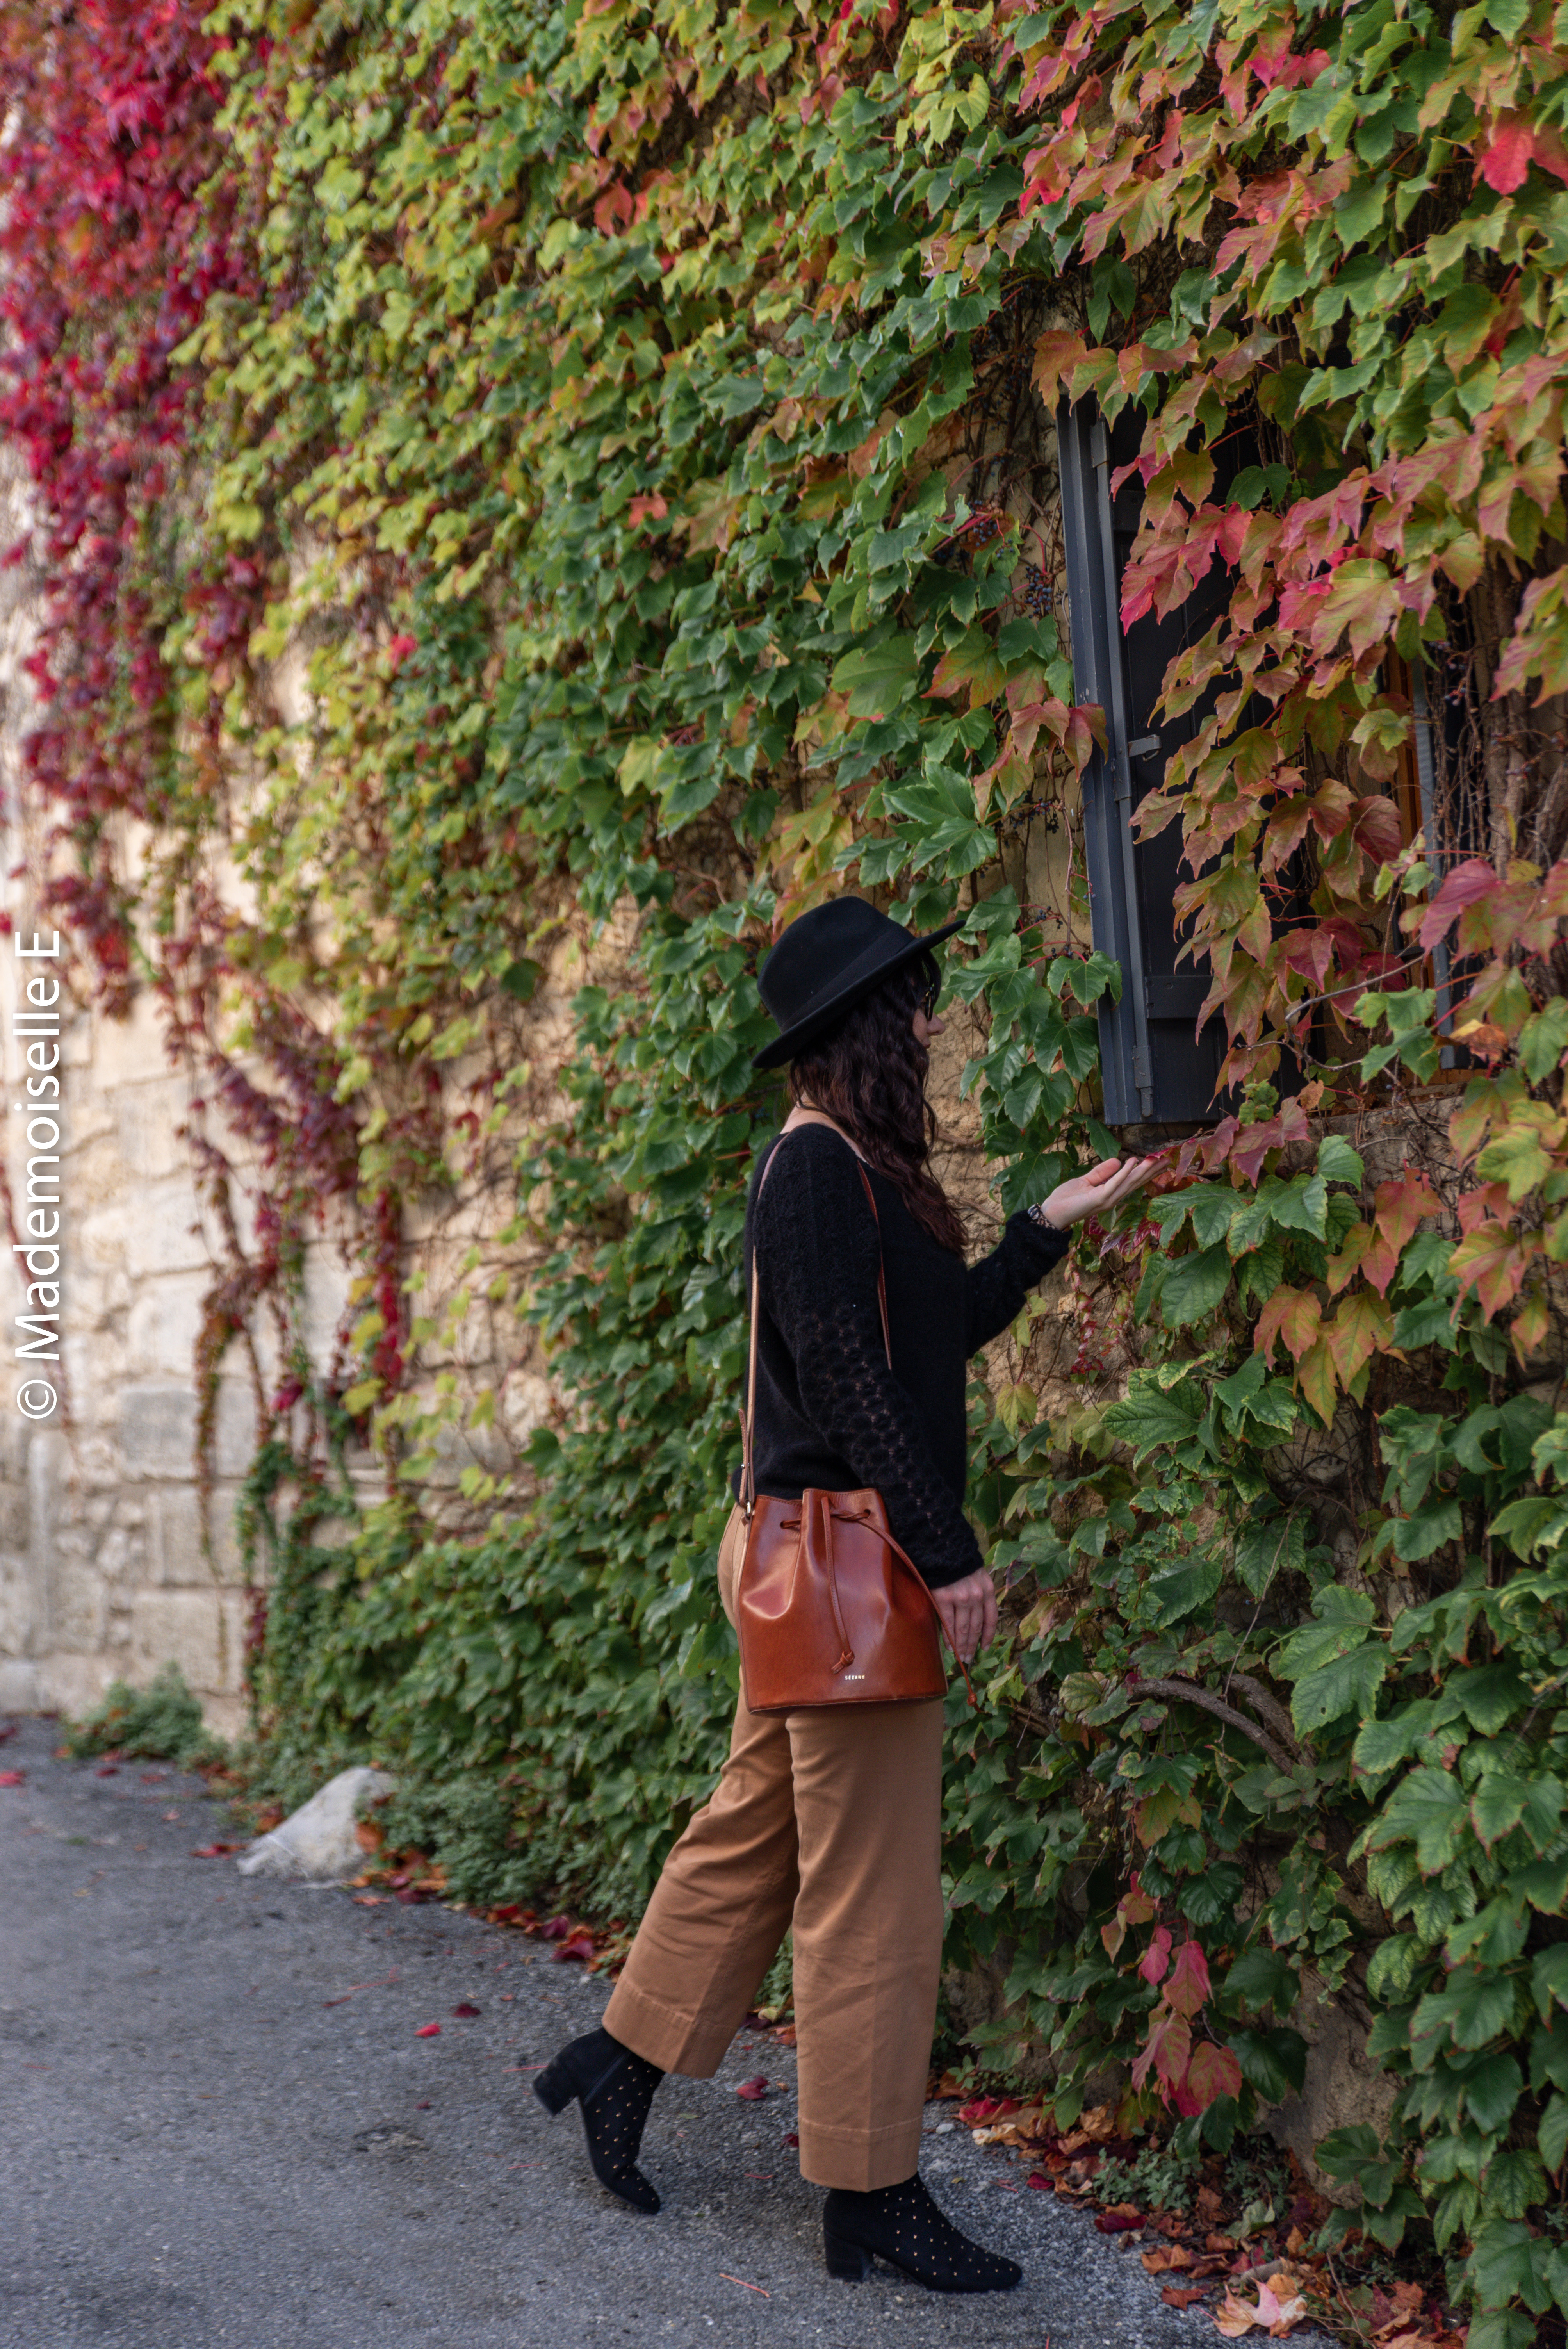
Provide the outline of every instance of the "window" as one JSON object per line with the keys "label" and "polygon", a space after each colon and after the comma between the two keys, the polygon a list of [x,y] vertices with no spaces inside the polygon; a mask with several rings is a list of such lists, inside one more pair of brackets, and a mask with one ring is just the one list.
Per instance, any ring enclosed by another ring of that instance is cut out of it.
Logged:
{"label": "window", "polygon": [[1195,1036],[1197,1019],[1210,987],[1205,969],[1176,961],[1181,943],[1171,914],[1182,844],[1174,824],[1149,842],[1137,839],[1130,820],[1140,802],[1160,783],[1175,749],[1191,739],[1206,714],[1202,703],[1180,719],[1156,723],[1153,712],[1166,668],[1180,649],[1204,636],[1222,608],[1228,588],[1223,572],[1215,564],[1183,605],[1162,621],[1150,614],[1124,631],[1119,621],[1120,576],[1139,525],[1142,488],[1134,475],[1112,496],[1110,476],[1139,452],[1145,419],[1130,405],[1111,425],[1088,401],[1061,408],[1057,421],[1076,697],[1105,710],[1108,747],[1095,753],[1081,780],[1093,945],[1119,962],[1123,979],[1121,1003],[1100,1008],[1100,1041],[1107,1123],[1214,1122],[1222,1112],[1213,1095],[1226,1045],[1222,1022],[1213,1019]]}
{"label": "window", "polygon": [[[1212,707],[1204,698],[1179,719],[1155,719],[1155,708],[1170,661],[1210,631],[1229,595],[1228,573],[1214,564],[1185,603],[1161,621],[1150,613],[1124,630],[1119,619],[1121,576],[1139,527],[1143,491],[1135,473],[1112,494],[1111,478],[1139,453],[1146,419],[1131,404],[1109,424],[1092,401],[1061,405],[1057,419],[1076,698],[1104,709],[1107,740],[1081,778],[1093,946],[1119,962],[1123,980],[1120,1004],[1102,1003],[1099,1019],[1105,1117],[1109,1125],[1214,1123],[1228,1106],[1214,1094],[1227,1044],[1221,1019],[1196,1027],[1210,986],[1206,967],[1177,961],[1182,944],[1172,908],[1182,878],[1181,830],[1173,824],[1148,842],[1137,838],[1131,820],[1141,801],[1161,783],[1175,750],[1193,738]],[[1409,700],[1416,724],[1391,789],[1407,842],[1422,828],[1434,870],[1479,851],[1487,834],[1477,811],[1473,658],[1462,649],[1429,655],[1425,675],[1413,676],[1391,655],[1387,684]],[[1410,981],[1437,988],[1439,1021],[1448,1015],[1462,978],[1442,946]],[[1311,1032],[1314,1057],[1341,1058],[1358,1048],[1319,1010]],[[1235,440],[1228,450],[1233,478],[1252,454]],[[1469,1056],[1450,1044],[1441,1053],[1446,1069],[1462,1066]],[[1301,918],[1311,921],[1309,880],[1302,886]],[[1387,984],[1369,971],[1366,985]]]}

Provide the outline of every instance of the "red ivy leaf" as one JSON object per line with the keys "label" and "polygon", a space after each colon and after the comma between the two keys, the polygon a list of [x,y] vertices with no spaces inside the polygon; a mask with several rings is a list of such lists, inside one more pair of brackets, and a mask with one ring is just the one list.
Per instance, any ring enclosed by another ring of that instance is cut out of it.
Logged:
{"label": "red ivy leaf", "polygon": [[1222,2096],[1239,2096],[1242,2085],[1242,2074],[1239,2061],[1231,2049],[1204,2042],[1193,2052],[1185,2084],[1198,2111],[1203,2110]]}
{"label": "red ivy leaf", "polygon": [[1522,185],[1534,152],[1535,141],[1532,127],[1522,116],[1507,112],[1498,119],[1491,141],[1478,160],[1477,175],[1499,194],[1511,194]]}

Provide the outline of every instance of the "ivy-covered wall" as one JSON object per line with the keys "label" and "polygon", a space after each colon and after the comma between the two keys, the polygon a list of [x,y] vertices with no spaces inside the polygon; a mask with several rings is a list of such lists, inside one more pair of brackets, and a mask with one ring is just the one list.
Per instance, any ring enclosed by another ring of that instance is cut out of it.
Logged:
{"label": "ivy-covered wall", "polygon": [[[1053,423],[1063,393],[1137,423],[1143,523],[1122,584],[1125,623],[1223,579],[1223,616],[1168,671],[1165,710],[1202,718],[1139,819],[1181,826],[1188,870],[1176,906],[1230,1040],[1223,1117],[1184,1137],[1138,1230],[1083,1236],[1070,1278],[1073,1349],[1047,1309],[975,1397],[974,1507],[1010,1588],[979,1721],[954,1710],[948,1805],[954,1958],[1006,1981],[996,2041],[1047,2048],[1060,2119],[1114,2077],[1123,2125],[1214,2146],[1312,2085],[1306,2048],[1359,2033],[1385,2095],[1316,2149],[1369,2238],[1433,2242],[1475,2304],[1470,2349],[1525,2344],[1568,2293],[1557,2194],[1568,2126],[1561,1262],[1568,1260],[1563,453],[1568,67],[1551,0],[1062,6],[489,5],[487,0],[0,9],[8,91],[5,426],[29,463],[50,582],[30,787],[60,820],[46,883],[107,1003],[152,989],[205,1105],[191,1146],[236,1235],[200,1339],[201,1374],[270,1321],[268,1423],[242,1522],[269,1588],[253,1687],[273,1768],[286,1776],[369,1751],[416,1778],[453,1882],[478,1894],[568,1885],[631,1914],[713,1764],[734,1670],[707,1574],[734,1445],[739,1195],[778,1098],[751,1079],[757,958],[789,915],[837,887],[873,892],[919,926],[964,911],[952,992],[974,1024],[963,1090],[1003,1208],[1102,1149],[1094,1007],[1121,975],[1090,947],[1078,785],[1102,720],[1074,699]],[[432,1525],[428,1483],[456,1428],[500,1407],[425,1363],[443,1330],[420,1301],[421,1235],[500,1152],[512,1209],[482,1302],[546,1347],[559,1400],[514,1477],[472,1464],[466,1529]],[[541,1083],[522,1022],[561,941],[613,922],[624,957],[575,996],[565,1057]],[[302,1251],[325,1207],[349,1220],[358,1287],[337,1348],[301,1341]],[[339,1468],[355,1443],[377,1452],[383,1497],[361,1509]]]}

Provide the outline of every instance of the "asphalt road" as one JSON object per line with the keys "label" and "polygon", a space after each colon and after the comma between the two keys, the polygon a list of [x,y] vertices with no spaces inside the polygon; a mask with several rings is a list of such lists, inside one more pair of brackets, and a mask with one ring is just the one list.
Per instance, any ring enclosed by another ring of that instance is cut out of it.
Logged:
{"label": "asphalt road", "polygon": [[[199,1783],[151,1765],[57,1762],[53,1724],[31,1720],[0,1747],[0,1771],[22,1770],[23,1785],[0,1789],[0,2345],[16,2349],[554,2349],[621,2342],[688,2349],[799,2343],[831,2349],[980,2343],[1013,2349],[1168,2349],[1215,2341],[1212,2316],[1166,2308],[1136,2258],[1048,2195],[1019,2189],[1022,2170],[931,2117],[923,2168],[936,2196],[967,2230],[1025,2263],[1026,2285],[1011,2295],[944,2300],[881,2270],[861,2287],[832,2282],[820,2265],[820,2190],[802,2182],[784,2136],[793,2127],[793,2059],[769,2039],[740,2038],[714,2082],[667,2081],[655,2102],[643,2156],[665,2207],[650,2220],[604,2196],[587,2168],[575,2107],[552,2124],[530,2092],[530,2070],[602,2014],[608,1988],[520,1936],[437,1907],[358,1906],[348,1891],[245,1882],[230,1861],[192,1852],[233,1832]],[[761,2072],[778,2085],[761,2104],[738,2099],[737,2085]]]}

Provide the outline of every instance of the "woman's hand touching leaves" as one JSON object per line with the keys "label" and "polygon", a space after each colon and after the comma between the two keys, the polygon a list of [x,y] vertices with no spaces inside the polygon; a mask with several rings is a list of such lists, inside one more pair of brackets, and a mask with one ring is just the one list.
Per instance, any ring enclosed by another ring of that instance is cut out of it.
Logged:
{"label": "woman's hand touching leaves", "polygon": [[1048,1195],[1039,1211],[1055,1228],[1065,1229],[1091,1214],[1104,1216],[1143,1187],[1157,1169],[1157,1158],[1106,1159],[1082,1174],[1069,1178]]}

